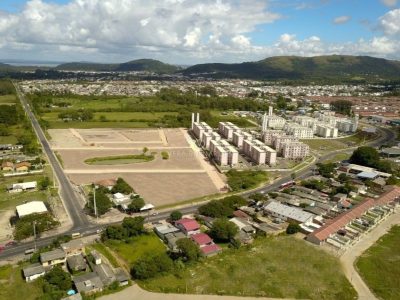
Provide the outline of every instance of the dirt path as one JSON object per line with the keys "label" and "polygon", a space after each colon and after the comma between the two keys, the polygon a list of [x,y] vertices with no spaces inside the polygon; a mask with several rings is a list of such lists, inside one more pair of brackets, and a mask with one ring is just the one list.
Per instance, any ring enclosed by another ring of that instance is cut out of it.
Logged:
{"label": "dirt path", "polygon": [[280,300],[277,298],[272,298],[250,297],[222,296],[210,295],[196,295],[174,294],[170,294],[154,293],[143,290],[138,285],[134,284],[120,292],[113,294],[101,297],[98,299],[105,300],[129,300],[133,299],[154,300]]}
{"label": "dirt path", "polygon": [[347,249],[344,253],[340,258],[341,264],[342,262],[344,272],[346,276],[356,290],[358,294],[360,300],[372,300],[377,299],[368,287],[359,274],[356,269],[354,264],[357,258],[375,243],[378,239],[389,231],[392,226],[396,224],[400,224],[400,209],[398,208],[396,212],[390,216],[375,228],[367,235],[360,240],[357,244]]}
{"label": "dirt path", "polygon": [[206,170],[198,169],[184,169],[186,170],[173,169],[169,170],[165,169],[94,169],[90,170],[86,169],[66,169],[65,172],[67,174],[95,174],[118,173],[154,173],[158,174],[162,173],[175,174],[185,174],[202,173],[206,173]]}

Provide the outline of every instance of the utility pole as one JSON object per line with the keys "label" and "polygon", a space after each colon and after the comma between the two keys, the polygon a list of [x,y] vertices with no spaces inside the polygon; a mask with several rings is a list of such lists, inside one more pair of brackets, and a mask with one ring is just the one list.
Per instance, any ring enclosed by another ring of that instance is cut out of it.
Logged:
{"label": "utility pole", "polygon": [[98,216],[96,202],[96,185],[94,185],[93,195],[94,203],[94,211],[96,218],[97,222],[98,220]]}
{"label": "utility pole", "polygon": [[33,225],[34,237],[34,246],[35,252],[37,248],[36,243],[36,221],[33,221]]}

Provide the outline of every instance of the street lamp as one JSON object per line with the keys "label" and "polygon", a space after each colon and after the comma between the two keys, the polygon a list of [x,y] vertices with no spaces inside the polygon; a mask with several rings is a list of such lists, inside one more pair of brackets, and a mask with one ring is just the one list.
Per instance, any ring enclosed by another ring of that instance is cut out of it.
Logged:
{"label": "street lamp", "polygon": [[33,221],[33,225],[34,237],[34,246],[35,252],[37,247],[36,244],[36,221]]}
{"label": "street lamp", "polygon": [[93,193],[94,211],[96,218],[97,222],[98,220],[98,216],[96,202],[96,190],[97,186],[95,185],[93,185]]}

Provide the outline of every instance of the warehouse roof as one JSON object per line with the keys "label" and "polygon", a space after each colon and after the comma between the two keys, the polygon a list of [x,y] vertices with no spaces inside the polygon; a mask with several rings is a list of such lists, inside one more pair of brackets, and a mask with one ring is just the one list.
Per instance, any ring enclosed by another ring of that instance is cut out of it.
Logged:
{"label": "warehouse roof", "polygon": [[264,207],[264,210],[281,215],[287,218],[303,223],[308,221],[314,217],[314,215],[310,213],[306,212],[301,209],[293,207],[288,206],[277,202],[273,201]]}
{"label": "warehouse roof", "polygon": [[18,206],[16,207],[17,213],[20,218],[34,213],[43,213],[47,212],[47,209],[43,201],[32,201]]}

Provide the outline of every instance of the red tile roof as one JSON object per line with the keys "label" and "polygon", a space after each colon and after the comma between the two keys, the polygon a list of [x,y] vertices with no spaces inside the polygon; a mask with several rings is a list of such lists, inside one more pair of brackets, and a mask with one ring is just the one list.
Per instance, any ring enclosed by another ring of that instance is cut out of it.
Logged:
{"label": "red tile roof", "polygon": [[362,216],[369,208],[379,205],[385,205],[397,199],[400,199],[400,187],[394,186],[390,186],[387,192],[383,193],[378,199],[367,198],[363,201],[348,211],[327,222],[326,224],[309,235],[309,236],[317,239],[321,241],[325,240],[332,234],[336,232],[355,219]]}
{"label": "red tile roof", "polygon": [[249,215],[244,212],[240,210],[237,210],[233,212],[233,216],[235,217],[247,219],[249,218]]}
{"label": "red tile roof", "polygon": [[200,246],[201,246],[213,243],[213,241],[207,234],[203,233],[199,233],[191,236],[192,240],[198,244]]}
{"label": "red tile roof", "polygon": [[201,248],[202,253],[205,255],[207,255],[215,253],[221,251],[221,249],[218,245],[214,244],[210,245],[208,245],[204,247]]}
{"label": "red tile roof", "polygon": [[179,224],[187,231],[192,231],[197,230],[201,227],[200,226],[196,220],[191,219],[187,218],[183,218],[175,222],[175,224]]}

